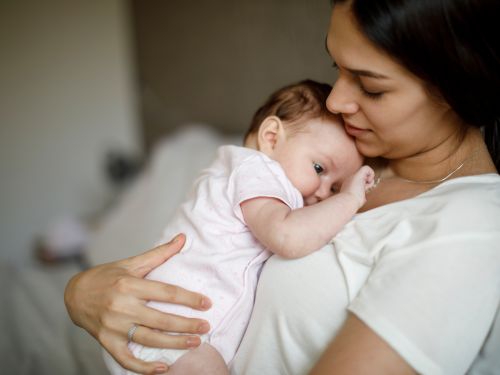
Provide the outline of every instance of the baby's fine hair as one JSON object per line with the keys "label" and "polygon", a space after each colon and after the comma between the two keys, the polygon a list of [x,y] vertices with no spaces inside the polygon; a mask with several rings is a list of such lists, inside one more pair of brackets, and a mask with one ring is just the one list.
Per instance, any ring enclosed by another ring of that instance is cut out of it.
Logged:
{"label": "baby's fine hair", "polygon": [[332,89],[331,85],[317,82],[313,80],[308,79],[284,87],[271,94],[267,100],[255,113],[252,119],[250,126],[245,135],[245,140],[251,135],[257,133],[262,123],[266,117],[272,116],[276,116],[287,125],[299,125],[310,119],[321,118],[332,115],[328,110],[326,106],[326,100]]}

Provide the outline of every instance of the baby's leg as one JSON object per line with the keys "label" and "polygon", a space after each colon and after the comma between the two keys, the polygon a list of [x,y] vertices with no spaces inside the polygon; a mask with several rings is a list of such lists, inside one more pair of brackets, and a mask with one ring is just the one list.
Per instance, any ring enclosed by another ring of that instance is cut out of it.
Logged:
{"label": "baby's leg", "polygon": [[198,348],[190,350],[176,361],[168,370],[168,375],[197,375],[201,374],[206,375],[229,375],[229,370],[223,358],[215,348],[209,344],[203,343]]}

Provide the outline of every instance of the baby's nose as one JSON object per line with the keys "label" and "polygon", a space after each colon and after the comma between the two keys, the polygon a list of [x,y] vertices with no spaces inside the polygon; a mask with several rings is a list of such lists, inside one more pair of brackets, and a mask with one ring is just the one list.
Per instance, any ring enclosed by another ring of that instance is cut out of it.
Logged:
{"label": "baby's nose", "polygon": [[321,201],[328,198],[329,197],[333,194],[331,188],[330,184],[329,184],[323,183],[325,184],[322,184],[318,190],[317,190],[315,195],[319,202],[320,201]]}

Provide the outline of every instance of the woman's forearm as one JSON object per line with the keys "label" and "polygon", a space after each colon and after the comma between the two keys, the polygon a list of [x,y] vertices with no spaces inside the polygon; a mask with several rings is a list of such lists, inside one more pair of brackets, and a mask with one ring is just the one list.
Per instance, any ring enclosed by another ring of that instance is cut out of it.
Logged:
{"label": "woman's forearm", "polygon": [[415,375],[416,373],[401,356],[370,328],[354,315],[349,313],[346,321],[340,331],[335,338],[326,349],[312,370],[308,375],[363,375],[367,374],[380,375]]}

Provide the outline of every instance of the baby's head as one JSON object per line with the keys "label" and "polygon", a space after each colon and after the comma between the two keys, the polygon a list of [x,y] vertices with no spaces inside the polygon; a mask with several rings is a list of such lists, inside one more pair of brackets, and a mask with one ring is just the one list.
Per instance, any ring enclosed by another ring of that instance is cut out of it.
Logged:
{"label": "baby's head", "polygon": [[326,106],[326,100],[331,90],[331,86],[310,80],[306,80],[285,87],[272,94],[262,107],[258,109],[254,116],[250,127],[245,136],[245,146],[259,150],[280,163],[291,182],[301,192],[306,205],[313,204],[330,196],[339,189],[345,179],[356,172],[362,165],[363,159],[357,150],[353,139],[345,132],[341,118],[329,112]]}

